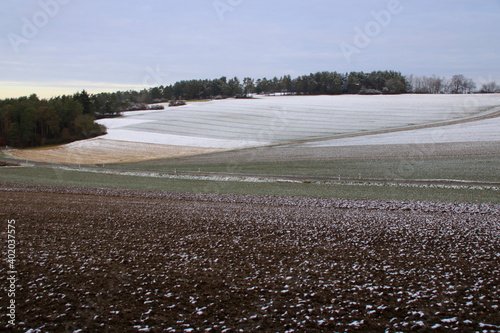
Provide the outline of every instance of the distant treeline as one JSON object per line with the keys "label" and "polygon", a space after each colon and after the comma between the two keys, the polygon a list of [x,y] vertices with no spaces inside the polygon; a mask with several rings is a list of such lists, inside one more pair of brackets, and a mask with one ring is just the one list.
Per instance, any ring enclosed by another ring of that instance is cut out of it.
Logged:
{"label": "distant treeline", "polygon": [[179,81],[172,85],[156,87],[149,90],[150,97],[153,101],[177,99],[205,99],[235,97],[246,97],[251,94],[273,94],[277,93],[295,95],[326,95],[383,93],[392,94],[399,94],[407,92],[405,77],[398,72],[390,71],[377,71],[371,73],[355,72],[344,74],[333,72],[319,72],[314,74],[304,75],[294,78],[289,75],[270,79],[264,78],[256,80],[248,77],[240,81],[237,77],[229,79],[225,77],[212,80],[195,80]]}
{"label": "distant treeline", "polygon": [[470,79],[462,75],[456,75],[449,79],[435,76],[430,77],[404,76],[400,72],[390,71],[375,71],[370,73],[354,72],[342,74],[335,72],[319,72],[314,74],[304,75],[293,78],[289,75],[270,79],[264,78],[257,80],[247,77],[242,80],[236,77],[230,79],[223,77],[217,79],[191,80],[183,80],[170,85],[155,87],[139,91],[127,91],[112,93],[104,93],[92,96],[97,118],[112,116],[117,112],[142,108],[147,104],[173,101],[172,105],[179,105],[174,101],[183,100],[216,99],[229,98],[246,98],[253,94],[317,95],[366,94],[400,94],[407,93],[430,94],[440,94],[447,93],[458,94],[475,92],[488,93],[500,92],[500,87],[494,82],[483,85],[480,90],[476,92],[476,84]]}
{"label": "distant treeline", "polygon": [[[320,72],[293,78],[289,75],[270,79],[264,78],[256,80],[248,77],[241,81],[236,77],[229,79],[225,77],[209,80],[183,80],[170,85],[155,87],[138,91],[121,91],[110,93],[88,94],[85,90],[70,96],[61,96],[49,99],[40,99],[35,95],[13,99],[0,100],[0,146],[29,147],[68,142],[97,136],[105,133],[105,127],[95,124],[94,119],[119,116],[121,112],[151,108],[164,108],[160,106],[147,106],[150,104],[170,101],[172,105],[183,105],[177,101],[184,100],[235,98],[247,98],[254,94],[314,95],[426,93],[430,94],[453,93],[470,93],[476,91],[476,83],[462,75],[456,75],[449,79],[435,76],[429,77],[403,76],[400,72],[390,71],[375,71],[370,73],[356,72],[342,74],[335,72]],[[485,93],[500,92],[500,87],[494,82],[482,85],[478,92]]]}
{"label": "distant treeline", "polygon": [[458,94],[475,92],[486,93],[500,92],[500,88],[494,81],[483,85],[480,90],[476,90],[476,83],[463,75],[455,75],[449,79],[435,76],[431,77],[403,76],[400,72],[390,71],[375,71],[370,73],[354,72],[342,74],[335,72],[319,72],[314,74],[304,75],[293,78],[289,75],[270,79],[264,78],[256,80],[248,77],[241,81],[236,77],[229,79],[225,77],[211,80],[186,80],[177,82],[171,85],[155,87],[140,92],[141,103],[151,103],[182,99],[192,100],[237,97],[247,97],[252,93],[261,94],[318,95],[363,94],[399,94],[408,93],[431,94],[441,94],[445,93]]}

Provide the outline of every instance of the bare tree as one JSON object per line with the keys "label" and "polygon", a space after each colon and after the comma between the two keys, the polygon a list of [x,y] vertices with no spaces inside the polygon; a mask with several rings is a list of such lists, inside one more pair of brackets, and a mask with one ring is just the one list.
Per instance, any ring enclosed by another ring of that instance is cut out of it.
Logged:
{"label": "bare tree", "polygon": [[433,77],[427,78],[426,79],[428,88],[429,88],[431,94],[438,94],[443,92],[445,84],[445,79],[440,77],[438,77],[435,75],[431,76]]}
{"label": "bare tree", "polygon": [[483,84],[480,90],[481,93],[496,93],[500,92],[500,86],[495,82],[488,82],[490,83]]}
{"label": "bare tree", "polygon": [[453,76],[448,84],[448,91],[451,93],[456,94],[460,94],[471,93],[476,87],[475,83],[472,79],[466,78],[464,75],[460,74],[459,75],[455,75]]}
{"label": "bare tree", "polygon": [[414,93],[435,94],[439,94],[444,92],[446,84],[445,83],[445,78],[439,77],[435,75],[431,77],[425,77],[427,76],[420,77],[416,77],[412,75],[407,78],[412,89],[411,89]]}

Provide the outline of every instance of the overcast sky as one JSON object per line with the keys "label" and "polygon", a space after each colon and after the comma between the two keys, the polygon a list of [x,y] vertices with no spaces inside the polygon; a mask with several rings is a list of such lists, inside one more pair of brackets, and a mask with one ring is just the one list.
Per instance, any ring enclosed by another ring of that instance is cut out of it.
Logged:
{"label": "overcast sky", "polygon": [[13,97],[35,93],[44,98],[86,89],[91,92],[124,90],[163,85],[186,79],[213,79],[221,76],[263,78],[288,74],[295,76],[320,71],[348,72],[353,71],[396,70],[405,74],[450,76],[454,74],[463,74],[474,79],[480,84],[486,81],[500,81],[500,0],[233,0],[1,0],[0,5],[0,98]]}

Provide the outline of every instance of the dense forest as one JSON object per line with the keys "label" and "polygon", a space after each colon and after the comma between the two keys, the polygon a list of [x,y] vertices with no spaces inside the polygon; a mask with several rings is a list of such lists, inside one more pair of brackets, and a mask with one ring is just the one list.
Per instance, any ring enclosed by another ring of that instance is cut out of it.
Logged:
{"label": "dense forest", "polygon": [[181,81],[169,86],[162,86],[150,89],[149,96],[153,101],[157,100],[186,99],[203,99],[233,97],[245,97],[251,94],[271,94],[280,93],[294,95],[337,95],[344,94],[377,93],[397,94],[406,93],[406,79],[401,73],[390,71],[379,71],[371,73],[355,72],[345,74],[334,72],[320,72],[293,78],[289,75],[282,76],[281,78],[275,77],[271,79],[264,78],[255,80],[248,77],[240,81],[237,77],[229,79],[225,77],[212,80],[197,80]]}
{"label": "dense forest", "polygon": [[[370,73],[356,72],[342,74],[335,72],[320,72],[293,78],[289,75],[270,79],[264,78],[257,80],[247,77],[241,81],[236,77],[229,79],[225,77],[209,80],[190,80],[180,81],[170,85],[155,87],[138,91],[122,91],[111,93],[88,94],[85,90],[70,96],[61,96],[49,99],[40,99],[35,95],[13,99],[0,100],[0,146],[30,147],[62,143],[99,136],[106,132],[105,128],[95,123],[95,119],[118,116],[122,112],[156,107],[148,104],[170,101],[177,105],[176,101],[183,100],[238,98],[247,98],[254,94],[321,95],[362,94],[394,94],[413,93],[430,94],[453,93],[470,93],[476,91],[476,83],[462,75],[456,75],[449,79],[435,76],[431,77],[416,77],[412,75],[406,77],[396,71],[375,71]],[[478,92],[485,93],[500,92],[500,88],[495,82],[483,85]]]}
{"label": "dense forest", "polygon": [[[89,107],[89,95],[83,92],[71,97],[65,96],[49,99],[40,99],[35,95],[13,99],[0,100],[0,144],[18,147],[28,147],[67,142],[94,137],[106,133],[105,128],[95,123],[95,114]],[[81,102],[78,98],[82,98]]]}

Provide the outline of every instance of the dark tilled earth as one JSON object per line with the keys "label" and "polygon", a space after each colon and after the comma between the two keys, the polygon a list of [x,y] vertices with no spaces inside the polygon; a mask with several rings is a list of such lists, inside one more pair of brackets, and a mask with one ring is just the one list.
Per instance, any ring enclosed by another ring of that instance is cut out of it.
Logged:
{"label": "dark tilled earth", "polygon": [[[138,191],[24,186],[0,184],[3,254],[7,252],[7,221],[16,220],[16,324],[15,328],[6,326],[8,297],[6,291],[1,293],[2,330],[36,332],[309,332],[428,332],[500,332],[500,205],[298,198],[228,195],[203,195]],[[9,268],[4,259],[0,275],[5,277]],[[1,278],[3,290],[8,290],[6,278]]]}

